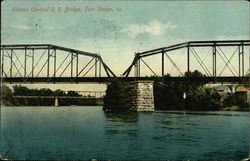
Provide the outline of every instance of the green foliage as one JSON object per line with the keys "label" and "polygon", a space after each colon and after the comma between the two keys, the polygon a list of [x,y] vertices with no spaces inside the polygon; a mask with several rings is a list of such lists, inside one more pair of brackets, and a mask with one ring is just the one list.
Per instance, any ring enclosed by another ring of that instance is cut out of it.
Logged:
{"label": "green foliage", "polygon": [[78,92],[74,91],[70,90],[72,91],[68,91],[67,96],[71,96],[78,97],[82,95],[78,94]]}
{"label": "green foliage", "polygon": [[202,74],[202,73],[197,70],[193,71],[195,72],[192,72],[188,71],[190,72],[185,72],[184,76],[187,77],[202,77],[206,76]]}
{"label": "green foliage", "polygon": [[204,86],[199,86],[199,87],[195,89],[190,89],[189,91],[185,91],[187,92],[187,97],[184,102],[185,108],[185,109],[192,110],[217,110],[222,107],[222,103],[220,101],[220,97],[218,93],[212,89],[203,87]]}
{"label": "green foliage", "polygon": [[[185,84],[180,84],[165,82],[155,82],[154,85],[154,91],[155,107],[156,109],[167,110],[216,110],[222,107],[222,103],[220,101],[220,97],[218,93],[212,89],[207,88],[206,89],[202,83],[195,83],[189,82]],[[204,77],[204,75],[200,72],[196,70],[197,71],[191,72],[186,72],[185,75],[187,77]],[[186,94],[186,98],[184,100],[183,96],[184,92]],[[169,74],[165,76],[167,77],[171,77]]]}
{"label": "green foliage", "polygon": [[63,91],[59,89],[58,89],[53,92],[54,94],[54,96],[66,96],[67,94]]}
{"label": "green foliage", "polygon": [[230,95],[225,99],[223,103],[224,107],[236,106],[238,103],[237,97],[236,96],[231,94],[232,95]]}
{"label": "green foliage", "polygon": [[113,80],[108,86],[106,92],[106,96],[104,97],[104,101],[103,110],[106,111],[118,112],[119,111],[129,111],[131,107],[131,97],[129,94],[128,88],[125,83],[118,80]]}
{"label": "green foliage", "polygon": [[7,105],[12,105],[12,90],[8,87],[3,85],[1,91],[2,97],[3,103],[2,101],[3,104],[9,106]]}
{"label": "green foliage", "polygon": [[[63,91],[59,89],[53,91],[50,89],[45,88],[39,89],[30,89],[24,86],[19,85],[15,85],[14,87],[13,85],[13,96],[50,96],[54,97],[57,96],[68,96],[79,97],[81,96],[78,92],[74,91],[68,91],[68,93],[66,93]],[[17,98],[13,99],[11,95],[9,102],[12,102],[8,105],[21,106],[54,106],[55,100],[54,98]],[[79,105],[94,105],[101,104],[95,100],[88,100],[81,98],[59,98],[59,102],[60,106]]]}
{"label": "green foliage", "polygon": [[249,103],[245,100],[244,96],[242,97],[243,96],[238,96],[234,94],[229,95],[226,99],[225,99],[223,103],[224,107],[239,106],[240,109],[244,108],[248,108],[249,107]]}

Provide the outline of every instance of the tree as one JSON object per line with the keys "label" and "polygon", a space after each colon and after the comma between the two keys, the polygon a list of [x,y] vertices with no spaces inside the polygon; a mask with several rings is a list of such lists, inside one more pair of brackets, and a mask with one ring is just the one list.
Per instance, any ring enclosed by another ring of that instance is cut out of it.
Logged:
{"label": "tree", "polygon": [[[218,93],[212,89],[207,88],[206,89],[202,83],[192,82],[187,82],[184,84],[175,83],[163,82],[155,82],[154,85],[154,91],[155,107],[156,109],[169,110],[184,110],[182,109],[189,110],[216,110],[220,108],[221,108],[222,104],[220,101],[220,97]],[[185,73],[185,77],[203,77],[206,75],[204,75],[200,72],[196,70],[193,72],[187,72]],[[186,98],[184,100],[183,96],[184,92],[186,94]],[[166,75],[165,77],[171,77],[170,75]]]}
{"label": "tree", "polygon": [[70,90],[72,91],[68,91],[67,96],[76,96],[76,97],[80,96],[78,92],[74,91]]}
{"label": "tree", "polygon": [[27,87],[19,85],[14,85],[13,88],[13,95],[20,96],[28,96],[32,93],[30,91]]}
{"label": "tree", "polygon": [[105,94],[104,101],[103,110],[106,111],[118,112],[119,111],[129,111],[131,107],[131,96],[129,95],[128,88],[125,83],[118,80],[113,80],[108,86],[106,92],[106,96]]}
{"label": "tree", "polygon": [[66,96],[66,93],[63,91],[59,89],[58,89],[54,91],[53,94],[55,96]]}
{"label": "tree", "polygon": [[5,105],[12,105],[12,90],[8,87],[4,85],[3,84],[1,91],[3,103]]}

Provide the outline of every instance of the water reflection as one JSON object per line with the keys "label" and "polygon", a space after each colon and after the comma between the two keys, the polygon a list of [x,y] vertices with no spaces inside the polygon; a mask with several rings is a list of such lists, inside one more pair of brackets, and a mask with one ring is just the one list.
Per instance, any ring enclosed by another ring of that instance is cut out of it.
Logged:
{"label": "water reflection", "polygon": [[105,127],[105,133],[108,138],[108,139],[117,135],[127,135],[130,137],[137,137],[138,130],[137,128],[138,116],[139,114],[135,112],[131,112],[117,113],[104,112],[105,118],[106,116],[107,123]]}
{"label": "water reflection", "polygon": [[195,115],[208,116],[212,115],[225,116],[246,116],[249,114],[245,112],[241,112],[243,113],[236,111],[238,112],[229,111],[231,112],[225,111],[226,112],[222,111],[203,111],[205,112],[199,111],[158,111],[161,112],[169,114],[176,114],[181,115],[179,114],[188,115]]}
{"label": "water reflection", "polygon": [[110,121],[117,123],[119,123],[132,124],[137,123],[138,119],[138,113],[136,112],[126,112],[118,113],[104,112],[104,114],[107,120]]}

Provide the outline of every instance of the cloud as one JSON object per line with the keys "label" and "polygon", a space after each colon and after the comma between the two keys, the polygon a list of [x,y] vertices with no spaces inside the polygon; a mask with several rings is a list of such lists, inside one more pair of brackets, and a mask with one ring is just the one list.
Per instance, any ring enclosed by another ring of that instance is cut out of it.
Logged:
{"label": "cloud", "polygon": [[55,26],[44,24],[38,24],[38,23],[34,25],[34,27],[29,26],[31,25],[19,24],[15,24],[11,25],[12,28],[20,30],[28,30],[26,31],[31,30],[60,30],[64,29],[68,27],[67,25],[62,26],[56,25]]}
{"label": "cloud", "polygon": [[249,35],[234,36],[220,35],[218,36],[214,39],[219,40],[248,40],[249,39]]}
{"label": "cloud", "polygon": [[144,24],[140,25],[136,24],[131,24],[126,27],[128,28],[123,29],[122,32],[127,32],[132,35],[135,36],[139,35],[140,34],[147,33],[156,36],[164,35],[168,30],[173,30],[177,27],[170,22],[164,23],[157,21],[159,20],[154,20],[145,25]]}
{"label": "cloud", "polygon": [[32,28],[30,26],[21,24],[13,24],[15,25],[11,25],[11,27],[16,29],[23,30],[32,30]]}

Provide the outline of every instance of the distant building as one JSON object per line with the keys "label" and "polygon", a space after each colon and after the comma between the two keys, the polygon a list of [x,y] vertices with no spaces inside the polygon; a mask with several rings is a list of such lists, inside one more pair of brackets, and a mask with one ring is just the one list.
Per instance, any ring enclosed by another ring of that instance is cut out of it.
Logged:
{"label": "distant building", "polygon": [[212,88],[215,89],[221,97],[220,101],[223,102],[229,95],[234,93],[235,92],[235,88],[234,86],[224,85],[219,85]]}
{"label": "distant building", "polygon": [[234,93],[234,86],[223,85],[219,85],[214,87],[213,88],[218,92],[230,93]]}
{"label": "distant building", "polygon": [[249,102],[250,102],[250,89],[249,89],[245,87],[241,86],[237,88],[235,92],[235,94],[237,97]]}

